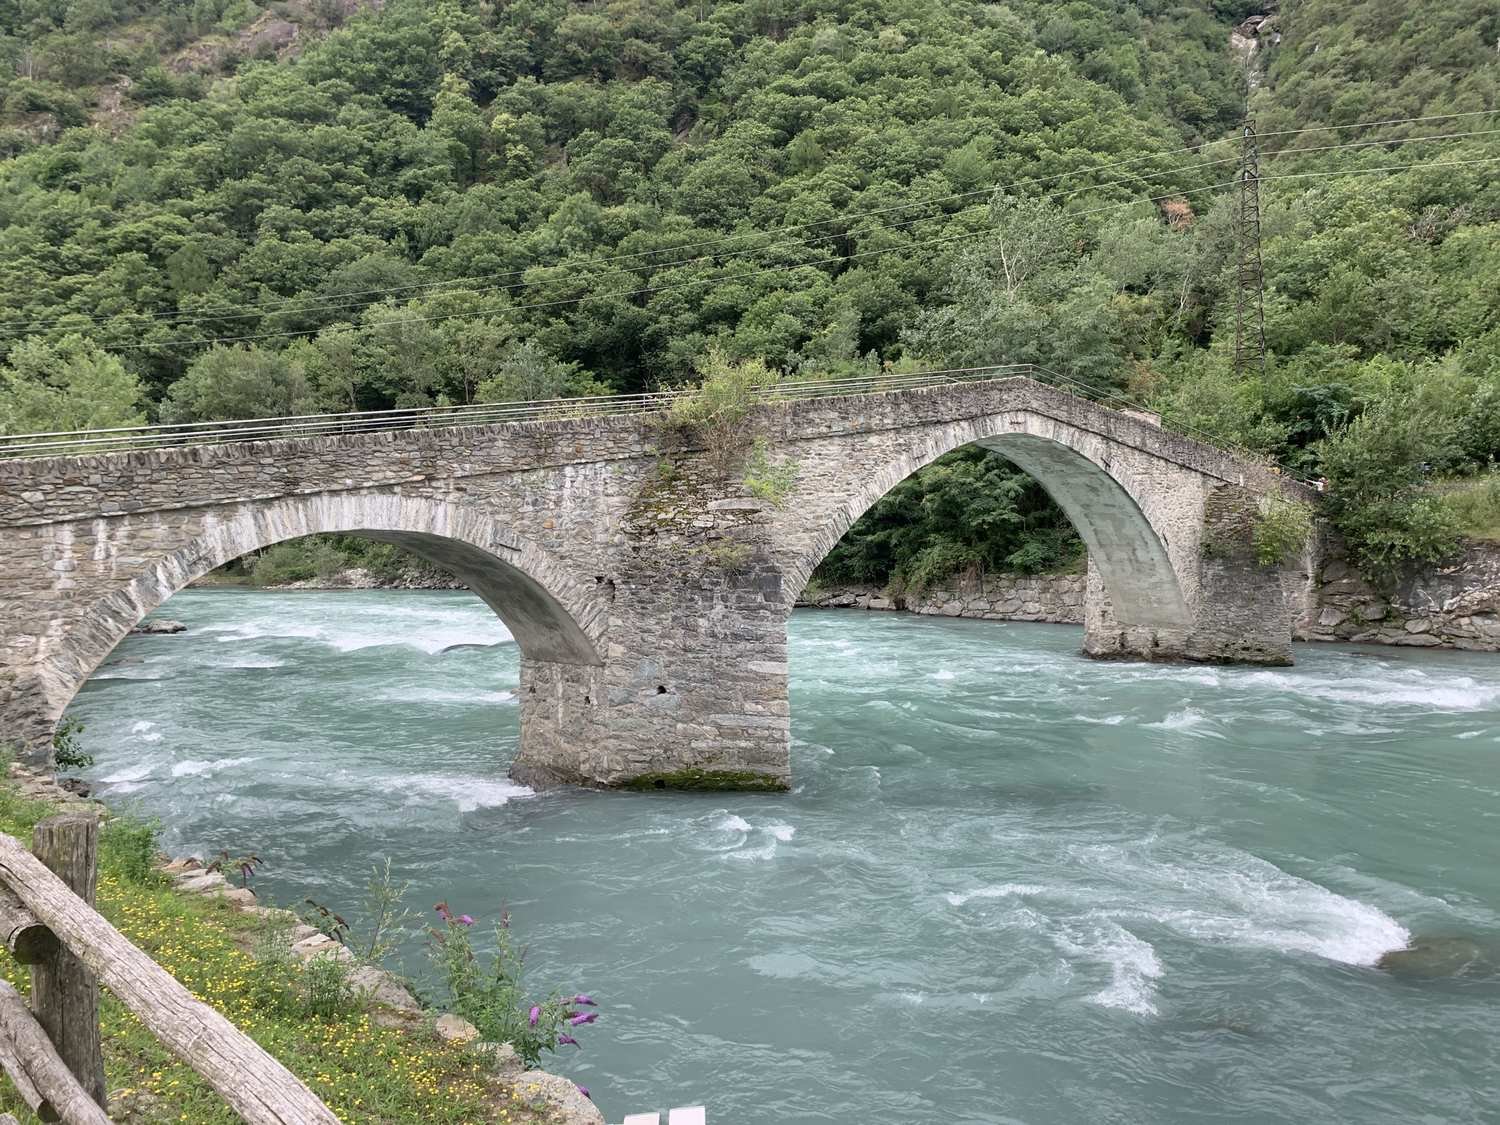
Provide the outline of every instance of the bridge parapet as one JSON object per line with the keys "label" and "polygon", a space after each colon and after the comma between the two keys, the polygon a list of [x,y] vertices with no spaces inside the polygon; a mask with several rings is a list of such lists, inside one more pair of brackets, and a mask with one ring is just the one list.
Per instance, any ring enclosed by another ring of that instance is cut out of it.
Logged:
{"label": "bridge parapet", "polygon": [[[20,526],[322,492],[389,487],[656,457],[661,437],[658,409],[638,412],[335,433],[5,459],[0,455],[0,526]],[[1008,410],[1043,415],[1214,478],[1262,492],[1276,490],[1307,494],[1306,486],[1269,463],[1224,449],[1027,376],[1005,376],[813,396],[769,398],[766,428],[778,445],[837,435],[863,435],[1000,415]]]}

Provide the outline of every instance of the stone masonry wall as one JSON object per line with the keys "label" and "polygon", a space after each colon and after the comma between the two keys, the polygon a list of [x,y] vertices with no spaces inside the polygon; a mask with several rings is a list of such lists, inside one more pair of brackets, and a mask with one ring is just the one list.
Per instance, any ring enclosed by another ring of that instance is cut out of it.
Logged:
{"label": "stone masonry wall", "polygon": [[1298,623],[1296,635],[1299,640],[1369,643],[1500,652],[1500,545],[1474,544],[1457,560],[1406,579],[1393,590],[1381,591],[1359,574],[1336,541],[1327,545],[1324,563],[1318,575],[1312,611]]}
{"label": "stone masonry wall", "polygon": [[821,608],[855,608],[871,610],[907,610],[918,614],[991,620],[1082,624],[1086,577],[1081,573],[1054,575],[991,574],[980,579],[950,580],[916,597],[888,597],[882,588],[865,585],[845,585],[815,591],[812,597],[804,596],[803,605]]}
{"label": "stone masonry wall", "polygon": [[1022,378],[769,405],[757,419],[776,463],[794,468],[794,483],[779,505],[755,497],[694,439],[670,439],[658,418],[625,415],[229,444],[0,462],[0,739],[44,761],[54,721],[95,666],[140,618],[184,585],[244,553],[307,534],[340,532],[398,544],[454,574],[501,614],[521,647],[523,698],[518,776],[534,782],[673,785],[688,781],[782,789],[790,768],[785,620],[797,590],[857,517],[908,474],[957,446],[977,442],[996,449],[1041,479],[1075,519],[1117,616],[1090,651],[1153,658],[1284,660],[1291,628],[1281,600],[1204,561],[1199,544],[1215,498],[1294,489],[1283,477],[1137,419]]}

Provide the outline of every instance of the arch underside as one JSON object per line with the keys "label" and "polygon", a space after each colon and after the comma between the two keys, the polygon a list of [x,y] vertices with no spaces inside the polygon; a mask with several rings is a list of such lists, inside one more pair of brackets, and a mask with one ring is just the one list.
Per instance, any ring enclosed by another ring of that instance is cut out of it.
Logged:
{"label": "arch underside", "polygon": [[1124,625],[1188,626],[1193,620],[1162,539],[1130,493],[1112,476],[1092,460],[1058,441],[1026,433],[1009,433],[982,440],[976,443],[1001,455],[1035,478],[1067,515],[1083,541],[1106,586],[1115,618]]}
{"label": "arch underside", "polygon": [[1146,486],[1133,480],[1123,484],[1116,473],[1072,443],[1089,446],[1091,435],[1076,433],[1046,417],[1009,415],[966,422],[921,443],[905,457],[853,484],[854,495],[834,513],[834,521],[809,535],[812,550],[795,565],[794,580],[798,594],[820,562],[847,531],[870,507],[908,476],[952,450],[974,443],[999,454],[1033,477],[1063,510],[1084,542],[1108,594],[1115,619],[1122,625],[1174,628],[1192,626],[1193,614],[1163,538],[1132,492]]}
{"label": "arch underside", "polygon": [[529,659],[566,664],[597,664],[602,663],[593,642],[559,601],[531,575],[489,551],[462,541],[425,533],[359,528],[347,533],[396,545],[453,574],[499,616]]}
{"label": "arch underside", "polygon": [[491,517],[445,502],[386,496],[335,494],[242,505],[226,518],[206,518],[198,536],[152,562],[123,587],[96,601],[45,648],[35,672],[55,719],[94,670],[140,620],[194,580],[248,553],[307,535],[329,533],[352,534],[398,545],[449,571],[486,602],[503,621],[526,659],[570,665],[599,665],[606,617],[594,596],[548,560],[536,547],[510,534]]}

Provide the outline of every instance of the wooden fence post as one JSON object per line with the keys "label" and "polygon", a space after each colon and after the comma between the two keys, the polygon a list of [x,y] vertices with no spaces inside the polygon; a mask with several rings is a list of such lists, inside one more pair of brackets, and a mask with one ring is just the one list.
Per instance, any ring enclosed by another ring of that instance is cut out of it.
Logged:
{"label": "wooden fence post", "polygon": [[[96,976],[67,948],[60,946],[32,966],[31,999],[33,1011],[69,1070],[96,1103],[107,1110],[107,1097],[99,1024],[99,986]],[[94,905],[97,868],[98,819],[91,814],[73,813],[47,817],[36,824],[33,833],[33,853],[75,894],[90,906]]]}

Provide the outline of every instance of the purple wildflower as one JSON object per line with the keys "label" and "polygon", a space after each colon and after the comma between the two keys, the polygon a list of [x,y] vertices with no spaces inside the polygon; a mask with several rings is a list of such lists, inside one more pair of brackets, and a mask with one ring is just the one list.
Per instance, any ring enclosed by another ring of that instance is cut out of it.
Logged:
{"label": "purple wildflower", "polygon": [[534,1027],[537,1025],[541,1012],[540,1006],[535,1005],[530,1008],[529,1015],[529,1024]]}
{"label": "purple wildflower", "polygon": [[588,995],[581,994],[573,997],[570,1003],[588,1006],[597,1006],[597,1002]]}
{"label": "purple wildflower", "polygon": [[470,916],[466,914],[457,917],[456,921],[461,924],[466,926],[470,926],[474,924],[474,919]]}
{"label": "purple wildflower", "polygon": [[558,1044],[569,1044],[581,1048],[579,1042],[573,1037],[566,1033],[558,1033]]}
{"label": "purple wildflower", "polygon": [[440,902],[433,907],[435,911],[444,922],[448,921],[450,917],[450,912],[446,902]]}
{"label": "purple wildflower", "polygon": [[599,1017],[597,1012],[575,1014],[568,1022],[573,1026],[577,1026],[592,1023]]}
{"label": "purple wildflower", "polygon": [[587,1087],[580,1085],[577,1086],[580,1093],[591,1100],[591,1095]]}

